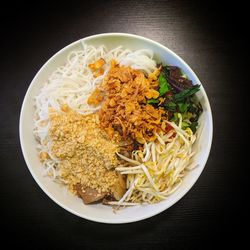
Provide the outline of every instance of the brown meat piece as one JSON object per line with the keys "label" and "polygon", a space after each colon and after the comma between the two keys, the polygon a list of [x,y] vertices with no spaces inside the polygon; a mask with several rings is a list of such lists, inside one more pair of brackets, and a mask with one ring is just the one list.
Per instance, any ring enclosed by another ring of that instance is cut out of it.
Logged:
{"label": "brown meat piece", "polygon": [[98,193],[97,190],[88,187],[84,188],[79,182],[75,187],[78,195],[83,200],[84,204],[89,204],[103,199],[106,194],[107,193]]}
{"label": "brown meat piece", "polygon": [[120,174],[118,174],[118,179],[114,185],[111,190],[111,196],[113,196],[116,200],[120,200],[123,196],[126,190],[126,183],[123,176]]}
{"label": "brown meat piece", "polygon": [[119,174],[117,180],[111,189],[111,193],[98,193],[98,191],[92,188],[87,187],[83,187],[79,182],[77,185],[75,185],[76,192],[77,190],[77,195],[83,200],[84,204],[89,204],[98,201],[102,200],[105,197],[112,197],[116,200],[120,200],[124,194],[126,190],[126,184],[123,176]]}
{"label": "brown meat piece", "polygon": [[125,177],[120,174],[118,176],[118,180],[112,188],[111,190],[111,194],[106,195],[101,202],[105,205],[109,205],[109,202],[112,201],[119,201],[123,196],[126,190],[126,183],[124,178]]}

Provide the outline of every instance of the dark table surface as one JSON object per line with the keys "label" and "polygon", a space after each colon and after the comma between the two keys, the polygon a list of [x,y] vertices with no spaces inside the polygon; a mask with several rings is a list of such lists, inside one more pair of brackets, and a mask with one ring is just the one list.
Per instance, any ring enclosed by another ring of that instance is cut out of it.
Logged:
{"label": "dark table surface", "polygon": [[[245,38],[244,33],[239,33],[245,22],[244,6],[228,3],[224,6],[212,1],[202,5],[200,1],[106,1],[101,2],[93,1],[78,3],[54,5],[42,3],[34,4],[29,8],[21,3],[1,8],[1,70],[0,79],[1,89],[0,108],[1,112],[0,143],[0,187],[1,227],[5,233],[0,235],[5,239],[10,235],[12,239],[7,244],[14,245],[17,241],[19,246],[29,246],[37,248],[45,248],[49,246],[89,249],[100,247],[106,249],[152,249],[202,249],[220,243],[234,241],[234,229],[240,230],[240,224],[244,219],[244,214],[239,205],[244,202],[242,188],[247,177],[244,174],[247,166],[239,162],[243,157],[242,142],[248,134],[245,109],[244,89],[247,72],[241,68],[243,61]],[[38,70],[54,53],[75,40],[94,34],[105,32],[125,32],[141,35],[156,40],[174,51],[184,59],[197,74],[206,90],[212,107],[214,123],[214,138],[210,156],[203,172],[196,184],[179,202],[164,212],[147,220],[131,224],[119,225],[109,225],[92,222],[76,217],[55,204],[38,186],[31,176],[23,158],[19,141],[18,126],[20,109],[24,95],[31,81]]]}

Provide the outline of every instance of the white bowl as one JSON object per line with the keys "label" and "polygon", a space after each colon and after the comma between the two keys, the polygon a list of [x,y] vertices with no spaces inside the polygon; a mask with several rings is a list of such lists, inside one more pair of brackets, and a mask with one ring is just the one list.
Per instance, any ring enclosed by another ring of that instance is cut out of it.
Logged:
{"label": "white bowl", "polygon": [[166,200],[154,205],[144,205],[125,208],[114,213],[111,207],[100,204],[90,205],[84,205],[81,199],[69,193],[65,187],[62,187],[43,175],[44,169],[38,158],[36,148],[37,143],[34,138],[32,131],[33,127],[34,105],[34,97],[38,94],[39,90],[52,72],[59,66],[66,62],[66,58],[70,51],[81,49],[81,40],[88,44],[97,46],[103,44],[110,49],[120,45],[133,50],[137,49],[148,48],[154,51],[156,59],[164,63],[172,65],[179,66],[186,75],[196,84],[201,84],[198,78],[188,65],[182,59],[169,49],[158,43],[149,39],[137,35],[118,33],[106,33],[92,36],[79,40],[69,45],[58,52],[50,59],[44,65],[35,76],[28,89],[23,102],[20,117],[20,138],[22,150],[26,163],[34,179],[45,193],[60,206],[72,213],[86,219],[98,222],[107,223],[127,223],[142,220],[153,216],[165,210],[174,204],[188,192],[197,180],[205,166],[211,147],[213,130],[211,108],[203,86],[197,95],[202,105],[204,110],[200,118],[200,126],[197,133],[199,137],[194,147],[197,153],[194,159],[200,165],[187,174],[183,181],[182,185],[171,195]]}

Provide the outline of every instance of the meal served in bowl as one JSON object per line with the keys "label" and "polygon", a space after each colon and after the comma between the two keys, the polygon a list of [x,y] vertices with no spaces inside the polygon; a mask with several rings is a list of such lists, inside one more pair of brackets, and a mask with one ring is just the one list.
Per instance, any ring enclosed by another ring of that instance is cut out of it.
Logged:
{"label": "meal served in bowl", "polygon": [[74,194],[80,197],[85,204],[96,202],[116,206],[130,206],[150,203],[157,203],[168,198],[181,184],[186,173],[197,166],[192,157],[197,153],[193,148],[199,123],[199,117],[204,109],[196,97],[200,85],[192,82],[182,71],[182,69],[174,65],[168,65],[154,59],[154,52],[146,48],[131,50],[121,46],[108,50],[104,45],[94,46],[82,43],[82,49],[69,52],[67,60],[63,66],[57,68],[50,77],[35,97],[34,135],[38,143],[38,156],[43,164],[47,175],[59,185],[65,185]]}

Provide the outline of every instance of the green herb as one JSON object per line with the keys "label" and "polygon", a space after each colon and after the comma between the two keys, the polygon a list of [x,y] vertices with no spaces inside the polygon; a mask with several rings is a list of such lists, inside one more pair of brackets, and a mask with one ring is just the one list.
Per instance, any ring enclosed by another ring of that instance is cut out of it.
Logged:
{"label": "green herb", "polygon": [[198,91],[199,91],[200,85],[195,85],[178,93],[174,95],[175,99],[176,102],[180,102],[184,101],[187,97],[191,97],[193,95]]}
{"label": "green herb", "polygon": [[198,114],[199,115],[202,111],[202,107],[200,103],[196,103],[192,102],[189,108],[189,110],[191,113]]}
{"label": "green herb", "polygon": [[195,133],[198,125],[198,124],[197,120],[196,122],[193,122],[189,125],[191,126],[189,126],[193,133]]}
{"label": "green herb", "polygon": [[189,106],[189,103],[178,103],[178,107],[180,112],[183,113],[185,113],[187,110]]}
{"label": "green herb", "polygon": [[182,129],[185,129],[189,127],[191,125],[188,123],[183,121],[182,124]]}
{"label": "green herb", "polygon": [[198,111],[198,110],[195,104],[193,103],[192,103],[189,108],[189,111],[192,113],[197,113]]}
{"label": "green herb", "polygon": [[160,86],[159,90],[160,96],[161,96],[170,91],[171,89],[171,88],[168,82],[162,73],[159,78],[159,88]]}
{"label": "green herb", "polygon": [[155,99],[151,99],[147,100],[147,103],[150,104],[155,104],[159,103],[159,100]]}
{"label": "green herb", "polygon": [[175,112],[171,120],[173,122],[177,124],[178,124],[179,118],[178,119],[178,114],[179,113]]}
{"label": "green herb", "polygon": [[173,102],[168,102],[164,105],[165,107],[168,111],[175,112],[176,110],[177,105]]}
{"label": "green herb", "polygon": [[178,67],[174,66],[163,66],[162,71],[158,79],[159,83],[159,96],[164,96],[164,102],[160,102],[159,99],[153,99],[147,100],[148,105],[149,104],[155,105],[155,107],[160,108],[164,107],[169,114],[171,121],[178,125],[180,121],[180,117],[182,116],[182,129],[190,128],[194,134],[195,133],[198,125],[198,120],[200,115],[202,111],[202,107],[200,103],[196,101],[193,97],[195,93],[199,91],[201,85],[192,85],[192,81],[188,79],[186,75],[184,75]]}
{"label": "green herb", "polygon": [[166,66],[163,66],[162,69],[164,76],[169,76],[170,74],[170,68],[167,64]]}

